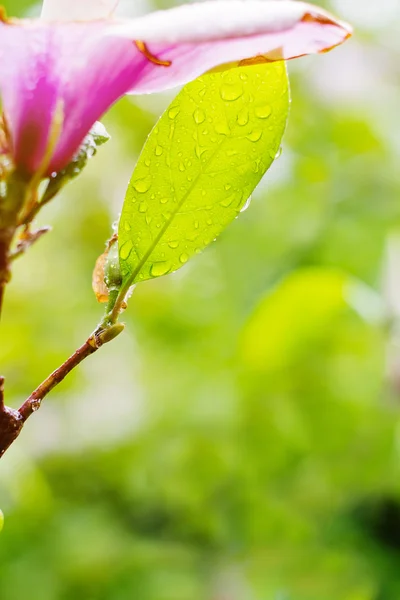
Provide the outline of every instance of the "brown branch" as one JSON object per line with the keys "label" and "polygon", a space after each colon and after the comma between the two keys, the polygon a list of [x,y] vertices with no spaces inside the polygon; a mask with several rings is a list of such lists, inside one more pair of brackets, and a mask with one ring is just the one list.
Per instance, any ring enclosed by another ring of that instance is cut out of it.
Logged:
{"label": "brown branch", "polygon": [[22,255],[34,244],[45,234],[51,230],[51,227],[47,226],[43,226],[36,230],[32,231],[27,227],[18,235],[17,240],[16,248],[11,252],[9,256],[10,262]]}
{"label": "brown branch", "polygon": [[40,408],[42,400],[60,383],[64,380],[66,376],[86,358],[98,350],[101,346],[115,338],[124,328],[124,324],[114,324],[104,329],[100,326],[96,330],[86,341],[83,345],[79,348],[59,367],[52,373],[34,390],[17,411],[8,408],[4,406],[3,395],[3,390],[4,378],[0,378],[0,458],[9,447],[17,438],[24,424],[29,417]]}
{"label": "brown branch", "polygon": [[19,412],[4,406],[4,377],[0,377],[0,458],[18,436],[23,426],[23,419]]}
{"label": "brown branch", "polygon": [[100,346],[96,341],[96,337],[93,335],[79,348],[59,367],[44,380],[31,394],[22,405],[18,411],[24,422],[39,408],[42,401],[51,391],[55,387],[64,380],[66,376],[86,358],[90,355],[97,351]]}

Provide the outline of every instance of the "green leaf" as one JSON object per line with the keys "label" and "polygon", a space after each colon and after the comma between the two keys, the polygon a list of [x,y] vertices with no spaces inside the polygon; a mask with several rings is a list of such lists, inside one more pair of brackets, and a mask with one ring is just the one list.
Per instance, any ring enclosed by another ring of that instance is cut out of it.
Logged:
{"label": "green leaf", "polygon": [[320,339],[331,335],[333,324],[338,315],[350,309],[348,302],[350,279],[344,272],[336,269],[317,267],[306,267],[290,273],[263,299],[244,328],[242,342],[243,360],[251,370],[271,372],[281,368],[286,368],[304,353],[313,349]]}
{"label": "green leaf", "polygon": [[243,208],[254,189],[276,156],[286,124],[289,101],[289,92],[285,63],[267,63],[234,68],[227,71],[206,74],[183,88],[156,125],[145,144],[128,188],[119,225],[119,241],[121,268],[125,284],[160,276],[180,268],[193,255],[212,242]]}

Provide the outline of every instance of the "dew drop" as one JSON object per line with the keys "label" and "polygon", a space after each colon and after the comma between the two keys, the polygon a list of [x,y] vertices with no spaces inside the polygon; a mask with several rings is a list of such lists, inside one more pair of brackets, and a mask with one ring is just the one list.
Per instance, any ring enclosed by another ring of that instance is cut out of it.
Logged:
{"label": "dew drop", "polygon": [[258,173],[260,169],[261,159],[257,159],[254,164],[253,172],[256,173]]}
{"label": "dew drop", "polygon": [[199,221],[194,221],[194,228],[197,229],[199,228]]}
{"label": "dew drop", "polygon": [[146,212],[148,208],[148,204],[145,202],[141,202],[138,209],[140,213],[144,213]]}
{"label": "dew drop", "polygon": [[232,194],[220,202],[220,205],[226,208],[230,206],[235,198],[235,194]]}
{"label": "dew drop", "polygon": [[197,239],[198,235],[198,232],[197,232],[190,234],[186,234],[185,237],[187,241],[192,242]]}
{"label": "dew drop", "polygon": [[230,130],[228,125],[226,121],[224,119],[223,121],[219,121],[215,124],[214,128],[216,133],[228,136],[230,134]]}
{"label": "dew drop", "polygon": [[249,197],[243,206],[240,210],[241,213],[247,210],[250,205],[252,197],[250,195]]}
{"label": "dew drop", "polygon": [[237,121],[240,126],[243,126],[247,124],[249,119],[249,113],[247,108],[245,107],[239,112],[237,117]]}
{"label": "dew drop", "polygon": [[169,243],[168,241],[168,246],[173,249],[177,248],[179,246],[179,242],[177,241],[170,241]]}
{"label": "dew drop", "polygon": [[197,158],[201,159],[201,158],[205,151],[206,153],[206,148],[202,148],[198,145],[196,145],[195,151]]}
{"label": "dew drop", "polygon": [[174,119],[177,117],[180,112],[180,108],[176,106],[177,107],[172,107],[168,112],[168,114],[169,118],[173,120]]}
{"label": "dew drop", "polygon": [[246,136],[248,140],[249,140],[252,142],[256,142],[260,140],[262,136],[262,130],[256,129]]}
{"label": "dew drop", "polygon": [[34,413],[35,412],[40,408],[42,400],[41,398],[37,399],[36,399],[31,402],[31,409]]}
{"label": "dew drop", "polygon": [[167,197],[163,197],[160,199],[160,203],[162,204],[166,204],[168,202],[169,198]]}
{"label": "dew drop", "polygon": [[163,148],[159,145],[157,145],[155,149],[155,155],[158,156],[162,155],[163,151]]}
{"label": "dew drop", "polygon": [[237,83],[231,84],[224,84],[221,86],[220,93],[221,98],[225,101],[234,101],[241,97],[243,93],[243,89],[241,84]]}
{"label": "dew drop", "polygon": [[179,258],[180,262],[183,264],[184,264],[188,261],[189,257],[187,253],[182,253]]}
{"label": "dew drop", "polygon": [[282,153],[282,147],[281,145],[276,153],[274,159],[275,157],[275,160],[279,158],[280,158],[280,157]]}
{"label": "dew drop", "polygon": [[133,185],[134,189],[139,193],[144,193],[148,191],[151,185],[151,183],[150,179],[138,179]]}
{"label": "dew drop", "polygon": [[209,219],[206,221],[207,225],[211,226],[213,223],[212,219]]}
{"label": "dew drop", "polygon": [[120,256],[122,260],[127,260],[133,248],[133,244],[131,240],[129,240],[123,244],[120,250]]}
{"label": "dew drop", "polygon": [[153,263],[150,269],[150,273],[152,277],[158,277],[166,274],[170,271],[171,267],[171,263],[168,261],[161,261]]}
{"label": "dew drop", "polygon": [[226,191],[230,190],[232,186],[230,185],[232,184],[227,184],[224,186]]}
{"label": "dew drop", "polygon": [[180,162],[178,167],[180,172],[184,172],[186,168],[183,162],[182,161]]}
{"label": "dew drop", "polygon": [[152,219],[152,217],[148,215],[146,215],[145,220],[148,225],[151,223]]}
{"label": "dew drop", "polygon": [[272,113],[272,109],[270,105],[266,104],[258,106],[255,109],[255,116],[261,119],[266,119],[270,117]]}
{"label": "dew drop", "polygon": [[131,226],[129,222],[127,221],[125,221],[124,224],[124,230],[127,232],[131,231]]}
{"label": "dew drop", "polygon": [[197,108],[194,112],[193,115],[194,121],[198,124],[200,124],[204,122],[205,120],[205,115],[203,111],[201,109]]}

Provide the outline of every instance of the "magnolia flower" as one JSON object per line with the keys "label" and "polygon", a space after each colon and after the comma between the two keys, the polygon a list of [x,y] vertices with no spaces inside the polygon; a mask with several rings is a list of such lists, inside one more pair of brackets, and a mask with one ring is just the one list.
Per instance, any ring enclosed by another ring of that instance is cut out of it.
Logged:
{"label": "magnolia flower", "polygon": [[44,0],[42,18],[30,20],[3,19],[0,23],[0,91],[3,105],[7,149],[17,169],[27,177],[39,173],[45,176],[61,170],[68,164],[91,127],[115,101],[125,94],[157,92],[184,83],[219,65],[231,68],[245,59],[260,55],[267,61],[288,59],[312,53],[325,52],[341,43],[351,35],[351,28],[318,7],[298,1],[284,0],[220,0],[187,5],[129,20],[112,17],[116,0]]}

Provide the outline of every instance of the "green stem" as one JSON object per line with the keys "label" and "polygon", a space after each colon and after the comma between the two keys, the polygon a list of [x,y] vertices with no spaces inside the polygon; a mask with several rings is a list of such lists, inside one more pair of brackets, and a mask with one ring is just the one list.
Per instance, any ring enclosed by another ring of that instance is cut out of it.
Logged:
{"label": "green stem", "polygon": [[18,176],[12,176],[7,184],[7,196],[0,198],[0,316],[3,303],[5,288],[11,277],[10,268],[10,248],[16,231],[18,219],[18,215],[24,203],[27,191],[26,183],[18,178]]}

